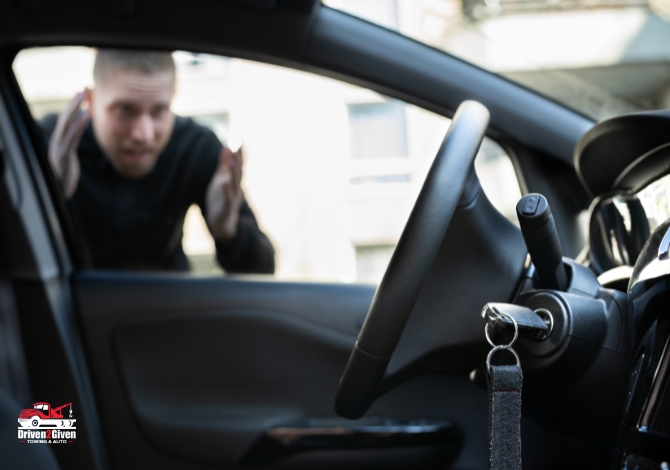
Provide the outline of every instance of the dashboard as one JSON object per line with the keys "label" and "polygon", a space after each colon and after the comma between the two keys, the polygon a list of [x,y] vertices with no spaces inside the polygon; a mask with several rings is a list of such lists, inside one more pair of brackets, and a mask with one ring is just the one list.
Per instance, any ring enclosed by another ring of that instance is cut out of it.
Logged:
{"label": "dashboard", "polygon": [[670,243],[670,219],[659,226],[648,241],[637,262],[631,278],[629,290],[630,308],[633,314],[637,339],[633,355],[628,389],[619,436],[618,458],[622,460],[622,469],[667,469],[670,449],[670,311],[670,259],[667,254]]}
{"label": "dashboard", "polygon": [[617,439],[614,468],[633,469],[669,469],[670,455],[670,175],[670,111],[656,111],[620,116],[597,124],[582,138],[575,151],[575,166],[583,183],[594,199],[590,209],[588,266],[598,275],[602,285],[627,293],[627,314],[623,318],[629,323],[623,328],[635,333],[627,389]]}

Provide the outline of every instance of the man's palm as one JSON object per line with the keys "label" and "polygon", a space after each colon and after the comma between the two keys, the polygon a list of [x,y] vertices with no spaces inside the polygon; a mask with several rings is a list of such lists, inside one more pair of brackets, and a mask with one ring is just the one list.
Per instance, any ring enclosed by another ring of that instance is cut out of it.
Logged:
{"label": "man's palm", "polygon": [[216,239],[230,240],[236,236],[240,208],[243,198],[241,187],[243,156],[241,147],[236,153],[224,146],[219,155],[219,161],[217,169],[207,191],[207,210],[206,219],[212,234]]}
{"label": "man's palm", "polygon": [[62,185],[66,198],[71,198],[76,190],[80,175],[80,168],[77,153],[77,149],[82,136],[90,120],[90,113],[82,110],[81,106],[88,94],[88,89],[77,94],[74,98],[59,115],[56,125],[49,142],[48,157],[53,170]]}

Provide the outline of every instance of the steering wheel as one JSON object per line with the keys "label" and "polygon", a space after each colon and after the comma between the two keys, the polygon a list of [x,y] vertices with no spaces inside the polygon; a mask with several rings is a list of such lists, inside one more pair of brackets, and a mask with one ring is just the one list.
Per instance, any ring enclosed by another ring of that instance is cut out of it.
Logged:
{"label": "steering wheel", "polygon": [[382,280],[376,292],[338,388],[335,398],[335,410],[339,415],[353,420],[363,416],[377,396],[377,390],[419,294],[423,283],[436,255],[464,189],[489,121],[489,111],[481,104],[474,101],[465,101],[459,107],[431,167]]}

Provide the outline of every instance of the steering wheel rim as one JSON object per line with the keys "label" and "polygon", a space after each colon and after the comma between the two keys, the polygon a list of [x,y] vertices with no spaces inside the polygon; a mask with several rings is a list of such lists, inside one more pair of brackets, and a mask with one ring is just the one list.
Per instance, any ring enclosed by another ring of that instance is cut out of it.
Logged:
{"label": "steering wheel rim", "polygon": [[472,168],[489,121],[489,113],[486,107],[475,101],[465,101],[459,107],[434,160],[382,280],[376,292],[367,315],[338,386],[335,398],[335,410],[339,415],[353,420],[363,416],[377,396],[377,390],[419,294],[425,278],[437,253],[465,187],[468,175]]}

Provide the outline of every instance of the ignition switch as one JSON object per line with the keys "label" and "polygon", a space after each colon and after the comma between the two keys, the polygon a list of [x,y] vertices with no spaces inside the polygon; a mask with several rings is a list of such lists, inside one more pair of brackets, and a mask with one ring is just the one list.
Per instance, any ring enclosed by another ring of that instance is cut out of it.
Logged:
{"label": "ignition switch", "polygon": [[534,311],[526,307],[512,304],[500,303],[487,303],[482,310],[482,316],[487,322],[486,334],[488,339],[488,327],[500,333],[514,334],[516,329],[520,338],[528,338],[538,340],[544,340],[551,334],[553,327],[553,317],[549,311],[545,309],[540,309]]}

